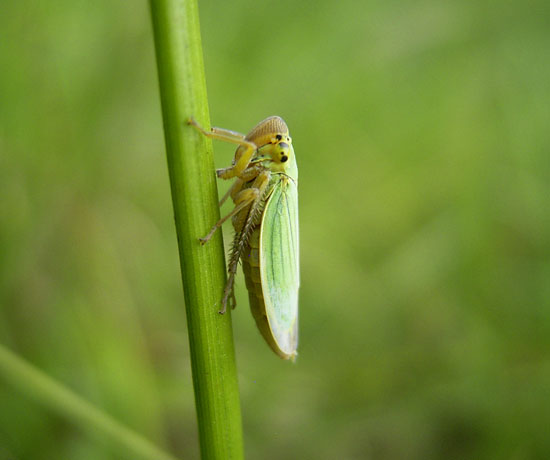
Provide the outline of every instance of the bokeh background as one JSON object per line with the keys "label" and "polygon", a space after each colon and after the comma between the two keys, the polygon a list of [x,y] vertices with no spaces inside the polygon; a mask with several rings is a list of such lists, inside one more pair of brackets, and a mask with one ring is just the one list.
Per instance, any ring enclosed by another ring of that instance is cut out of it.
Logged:
{"label": "bokeh background", "polygon": [[[295,365],[279,360],[264,344],[249,313],[243,279],[239,277],[237,293],[240,304],[233,316],[247,458],[254,459],[544,459],[550,457],[550,12],[548,1],[447,0],[306,2],[237,0],[200,3],[200,14],[212,124],[245,132],[267,115],[281,114],[290,126],[299,163],[302,282],[300,357]],[[0,342],[128,425],[182,458],[199,458],[184,307],[170,197],[148,5],[145,1],[39,2],[7,0],[0,7]],[[0,380],[0,459],[117,459],[108,443],[82,431]],[[216,143],[216,166],[228,165],[233,147]]]}

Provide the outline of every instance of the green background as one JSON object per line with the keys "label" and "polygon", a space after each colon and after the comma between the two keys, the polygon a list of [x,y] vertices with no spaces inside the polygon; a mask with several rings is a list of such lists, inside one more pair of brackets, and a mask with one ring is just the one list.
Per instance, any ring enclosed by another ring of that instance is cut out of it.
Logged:
{"label": "green background", "polygon": [[[248,310],[242,275],[237,282],[238,306],[233,316],[247,458],[254,459],[546,459],[550,454],[550,7],[547,1],[264,1],[203,2],[199,8],[212,124],[244,132],[268,115],[279,114],[289,123],[300,168],[301,294],[299,359],[295,365],[279,360],[262,340]],[[2,1],[0,24],[0,342],[131,427],[182,458],[199,458],[183,298],[165,155],[149,10],[146,1],[22,2]],[[105,440],[87,434],[47,411],[0,379],[0,459],[119,459]],[[215,143],[216,166],[229,164],[233,147]],[[228,244],[232,228],[223,228]]]}

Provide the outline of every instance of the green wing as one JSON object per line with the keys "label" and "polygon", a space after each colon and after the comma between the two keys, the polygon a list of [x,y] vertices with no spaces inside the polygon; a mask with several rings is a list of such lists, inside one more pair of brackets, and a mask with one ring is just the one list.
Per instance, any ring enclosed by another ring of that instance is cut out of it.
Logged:
{"label": "green wing", "polygon": [[260,239],[260,272],[262,288],[268,322],[274,340],[282,352],[290,357],[295,356],[298,342],[298,308],[299,270],[298,198],[296,183],[284,174],[274,187],[263,214]]}

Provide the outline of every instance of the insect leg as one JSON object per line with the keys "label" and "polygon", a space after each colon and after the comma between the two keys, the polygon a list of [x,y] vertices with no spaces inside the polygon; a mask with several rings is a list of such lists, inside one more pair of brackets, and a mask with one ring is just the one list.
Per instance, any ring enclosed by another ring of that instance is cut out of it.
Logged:
{"label": "insect leg", "polygon": [[258,164],[254,164],[254,165],[244,170],[236,180],[235,182],[221,199],[219,205],[221,206],[226,200],[230,195],[235,203],[236,197],[241,190],[244,183],[248,182],[257,177],[261,172],[265,170],[264,167]]}
{"label": "insect leg", "polygon": [[[230,195],[236,205],[232,212],[222,218],[215,224],[207,235],[200,239],[201,244],[205,244],[212,237],[215,232],[228,218],[236,215],[250,203],[254,201],[256,198],[254,190],[258,188],[257,181],[258,176],[263,169],[260,165],[255,165],[245,170],[230,188],[222,198],[219,203],[220,207]],[[243,190],[242,189],[243,184],[255,178],[256,180],[251,188]]]}
{"label": "insect leg", "polygon": [[229,167],[216,170],[216,173],[219,178],[226,179],[230,179],[234,177],[240,176],[241,173],[246,170],[254,154],[257,150],[257,146],[253,143],[248,141],[243,141],[240,146],[237,150],[235,157],[234,164]]}
{"label": "insect leg", "polygon": [[230,295],[233,302],[232,309],[235,305],[233,288],[239,260],[242,254],[248,244],[249,238],[258,222],[259,218],[261,217],[262,203],[271,176],[269,171],[262,171],[256,178],[251,188],[243,190],[237,197],[237,202],[246,191],[251,193],[246,197],[253,200],[247,202],[251,207],[244,216],[236,214],[233,220],[234,226],[237,232],[234,240],[228,267],[228,271],[229,275],[222,300],[222,308],[219,313],[221,314],[225,313]]}
{"label": "insect leg", "polygon": [[244,183],[243,179],[237,178],[230,188],[228,190],[224,195],[219,202],[219,203],[220,208],[230,195],[233,199],[237,193],[241,190]]}
{"label": "insect leg", "polygon": [[228,214],[220,219],[212,228],[208,234],[204,237],[199,239],[201,245],[203,245],[211,239],[217,229],[221,227],[226,220],[240,212],[243,209],[250,204],[250,200],[249,202],[245,201],[238,203],[236,207]]}
{"label": "insect leg", "polygon": [[212,127],[210,131],[206,130],[191,117],[189,118],[187,123],[192,126],[198,131],[204,135],[211,138],[220,140],[241,145],[245,138],[244,134],[222,128]]}
{"label": "insect leg", "polygon": [[218,178],[229,179],[240,175],[247,167],[254,153],[257,149],[256,144],[245,139],[245,135],[232,131],[221,128],[212,127],[210,132],[203,128],[192,118],[190,118],[187,123],[192,126],[204,135],[208,137],[236,144],[240,146],[237,150],[235,160],[235,164],[230,167],[216,170]]}

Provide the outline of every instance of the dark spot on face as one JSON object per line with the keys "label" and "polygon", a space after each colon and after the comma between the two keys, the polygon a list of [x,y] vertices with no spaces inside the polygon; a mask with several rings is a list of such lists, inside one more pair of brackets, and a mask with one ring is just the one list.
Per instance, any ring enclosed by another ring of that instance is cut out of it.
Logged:
{"label": "dark spot on face", "polygon": [[281,158],[281,162],[283,163],[287,161],[288,159],[289,158],[285,155],[284,154]]}
{"label": "dark spot on face", "polygon": [[277,133],[276,138],[278,141],[282,140],[282,135],[278,134]]}

